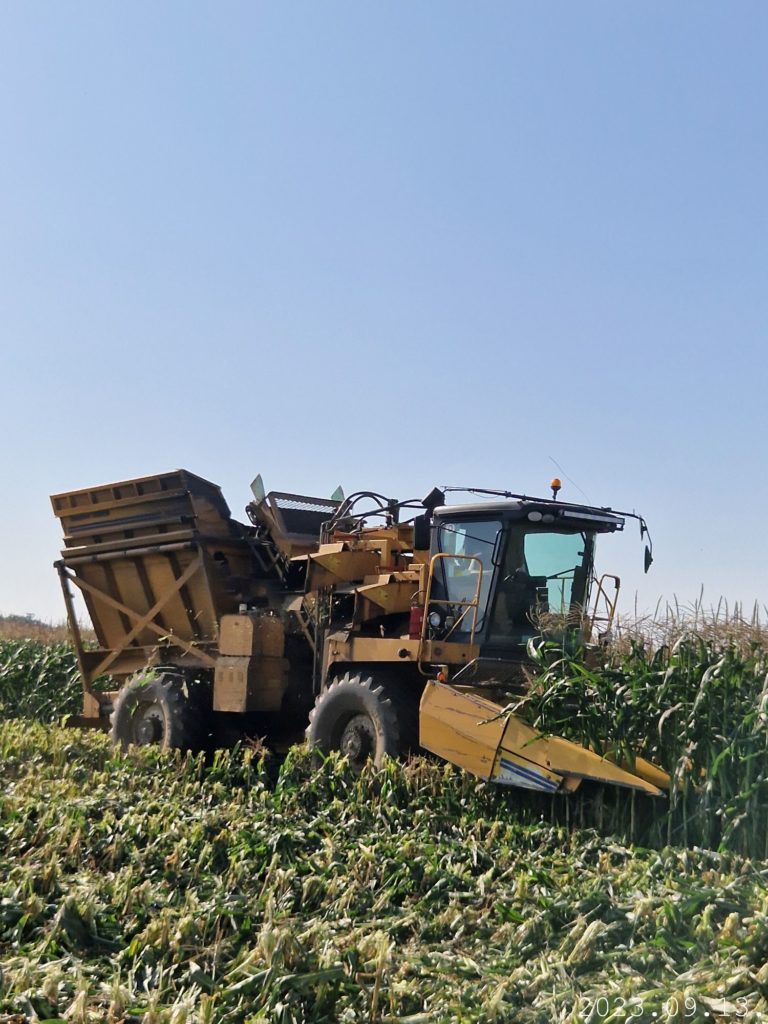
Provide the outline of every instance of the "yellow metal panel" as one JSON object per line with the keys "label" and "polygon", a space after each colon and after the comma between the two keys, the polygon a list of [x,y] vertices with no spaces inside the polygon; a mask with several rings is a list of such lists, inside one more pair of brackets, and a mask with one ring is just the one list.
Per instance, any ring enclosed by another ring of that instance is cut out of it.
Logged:
{"label": "yellow metal panel", "polygon": [[[168,632],[192,640],[194,635],[191,629],[183,598],[178,591],[173,592],[177,577],[177,569],[183,571],[189,564],[194,552],[178,551],[176,555],[176,563],[175,567],[167,555],[160,554],[143,556],[143,562],[155,600],[159,599],[171,592],[160,613],[160,620]],[[147,645],[157,641],[157,637],[150,632],[142,636],[141,642]],[[197,612],[201,614],[208,601],[203,604],[195,606]],[[187,583],[188,593],[194,586],[194,578]],[[201,624],[201,633],[205,636],[206,630],[202,627],[208,623]]]}
{"label": "yellow metal panel", "polygon": [[405,638],[379,638],[353,637],[351,641],[350,662],[400,661],[414,661],[418,654],[418,641]]}
{"label": "yellow metal panel", "polygon": [[276,658],[283,658],[285,642],[283,624],[277,617],[264,615],[257,613],[223,615],[220,622],[219,649],[220,654],[226,656],[246,656],[257,655]]}
{"label": "yellow metal panel", "polygon": [[502,742],[504,748],[521,754],[534,764],[562,774],[595,780],[636,789],[655,796],[661,795],[660,788],[647,782],[638,775],[633,774],[591,751],[563,738],[540,735],[515,716],[509,714]]}
{"label": "yellow metal panel", "polygon": [[535,791],[555,793],[564,781],[562,776],[549,770],[533,764],[526,758],[505,749],[502,745],[499,749],[493,769],[493,781],[499,784],[510,785]]}
{"label": "yellow metal panel", "polygon": [[500,709],[494,704],[481,698],[461,693],[453,688],[429,681],[426,686],[420,704],[419,727],[419,741],[421,746],[481,778],[490,779],[505,726],[504,718],[494,718]]}
{"label": "yellow metal panel", "polygon": [[230,712],[276,711],[280,709],[286,685],[285,678],[288,662],[284,658],[222,656],[217,661],[214,674],[214,710]]}
{"label": "yellow metal panel", "polygon": [[423,642],[411,639],[407,636],[392,638],[362,637],[352,636],[345,643],[332,638],[328,640],[329,660],[333,662],[345,661],[350,663],[361,662],[432,662],[436,664],[457,665],[466,664],[478,655],[478,647],[474,645],[449,643]]}
{"label": "yellow metal panel", "polygon": [[475,644],[462,644],[449,641],[437,641],[423,640],[419,656],[422,663],[433,664],[460,665],[468,663],[479,656],[479,646]]}
{"label": "yellow metal panel", "polygon": [[377,583],[365,584],[357,588],[357,593],[365,602],[369,602],[379,610],[371,609],[370,614],[364,617],[371,617],[376,614],[381,615],[382,611],[386,614],[409,611],[415,594],[418,590],[418,582],[411,578],[401,579],[398,573],[379,577]]}
{"label": "yellow metal panel", "polygon": [[[87,608],[101,647],[108,649],[116,648],[129,628],[124,624],[119,612],[100,601],[87,591],[84,596]],[[115,596],[112,576],[107,573],[108,563],[86,563],[78,567],[78,575],[87,583],[97,590]]]}
{"label": "yellow metal panel", "polygon": [[671,785],[671,780],[669,775],[656,765],[642,757],[635,757],[634,769],[625,764],[621,766],[631,771],[642,779],[662,790],[668,790]]}
{"label": "yellow metal panel", "polygon": [[399,525],[388,527],[371,527],[366,529],[364,535],[367,541],[379,540],[381,539],[396,542],[402,547],[409,549],[412,544],[413,530],[412,526],[405,524],[397,524]]}
{"label": "yellow metal panel", "polygon": [[[496,778],[501,782],[554,792],[558,788],[574,789],[572,782],[564,786],[559,776],[578,779],[585,778],[635,789],[655,796],[662,795],[662,788],[590,751],[562,738],[541,735],[516,716],[504,711],[499,705],[470,693],[429,681],[425,689],[420,708],[420,743],[427,749],[485,779]],[[657,769],[659,781],[669,778]]]}
{"label": "yellow metal panel", "polygon": [[[154,602],[147,598],[138,573],[138,568],[134,560],[120,559],[112,562],[116,587],[116,598],[123,604],[142,615],[146,613]],[[138,638],[137,644],[147,644],[153,639],[152,635],[145,630]]]}
{"label": "yellow metal panel", "polygon": [[377,540],[366,540],[359,544],[361,548],[375,554],[377,563],[381,568],[394,568],[393,560],[396,556],[396,552],[393,546],[393,541],[386,539],[381,539]]}
{"label": "yellow metal panel", "polygon": [[324,545],[320,552],[309,555],[309,564],[307,590],[314,590],[344,582],[363,580],[365,576],[373,574],[378,569],[379,557],[376,551],[356,551],[342,550],[326,551],[326,548],[339,548],[343,545]]}

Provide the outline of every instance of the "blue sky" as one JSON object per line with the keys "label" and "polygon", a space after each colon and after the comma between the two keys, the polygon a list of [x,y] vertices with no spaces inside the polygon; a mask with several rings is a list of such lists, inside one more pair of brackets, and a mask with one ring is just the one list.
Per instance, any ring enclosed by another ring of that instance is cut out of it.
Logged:
{"label": "blue sky", "polygon": [[52,620],[64,615],[52,564],[60,542],[49,493],[183,466],[220,484],[237,515],[248,500],[248,482],[260,471],[271,488],[322,494],[365,487],[405,498],[447,482],[543,493],[558,461],[567,475],[562,497],[643,511],[655,536],[656,564],[645,578],[635,531],[602,544],[601,567],[623,573],[626,601],[650,609],[659,598],[765,601],[768,547],[761,531],[768,490],[765,478],[766,311],[768,10],[763,3],[306,3],[25,3],[0,10],[0,243],[1,417],[0,613],[32,612]]}

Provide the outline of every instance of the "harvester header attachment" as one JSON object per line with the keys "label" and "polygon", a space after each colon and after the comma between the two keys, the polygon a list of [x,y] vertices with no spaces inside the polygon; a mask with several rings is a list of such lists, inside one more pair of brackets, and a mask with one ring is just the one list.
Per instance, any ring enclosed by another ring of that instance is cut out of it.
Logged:
{"label": "harvester header attachment", "polygon": [[486,781],[547,793],[573,791],[586,779],[633,789],[652,796],[661,796],[670,786],[669,776],[648,761],[637,757],[633,771],[566,739],[542,735],[508,710],[473,693],[461,691],[449,685],[430,681],[425,687],[420,710],[420,745]]}

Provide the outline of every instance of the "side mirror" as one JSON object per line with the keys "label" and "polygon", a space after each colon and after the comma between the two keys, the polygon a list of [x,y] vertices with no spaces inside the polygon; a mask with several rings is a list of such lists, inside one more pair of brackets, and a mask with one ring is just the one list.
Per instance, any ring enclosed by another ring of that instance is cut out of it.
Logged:
{"label": "side mirror", "polygon": [[646,545],[644,555],[644,572],[647,574],[651,565],[653,562],[653,558],[650,547]]}
{"label": "side mirror", "polygon": [[413,546],[415,550],[428,550],[431,546],[431,516],[427,513],[416,517],[413,521]]}

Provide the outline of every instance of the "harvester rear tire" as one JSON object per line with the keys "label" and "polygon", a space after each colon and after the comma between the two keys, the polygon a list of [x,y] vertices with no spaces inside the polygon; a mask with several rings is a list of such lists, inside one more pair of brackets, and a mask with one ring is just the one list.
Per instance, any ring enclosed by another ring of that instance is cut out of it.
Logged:
{"label": "harvester rear tire", "polygon": [[162,750],[177,749],[197,751],[204,746],[204,721],[205,711],[199,685],[185,677],[183,673],[164,670],[144,671],[132,677],[121,690],[115,702],[111,720],[110,738],[113,744],[126,750],[132,745],[158,745]]}
{"label": "harvester rear tire", "polygon": [[384,684],[377,683],[370,677],[347,673],[330,684],[320,695],[310,715],[306,736],[309,746],[326,754],[337,750],[346,756],[352,769],[359,773],[368,759],[380,766],[385,756],[396,757],[401,753],[400,728],[397,702]]}

